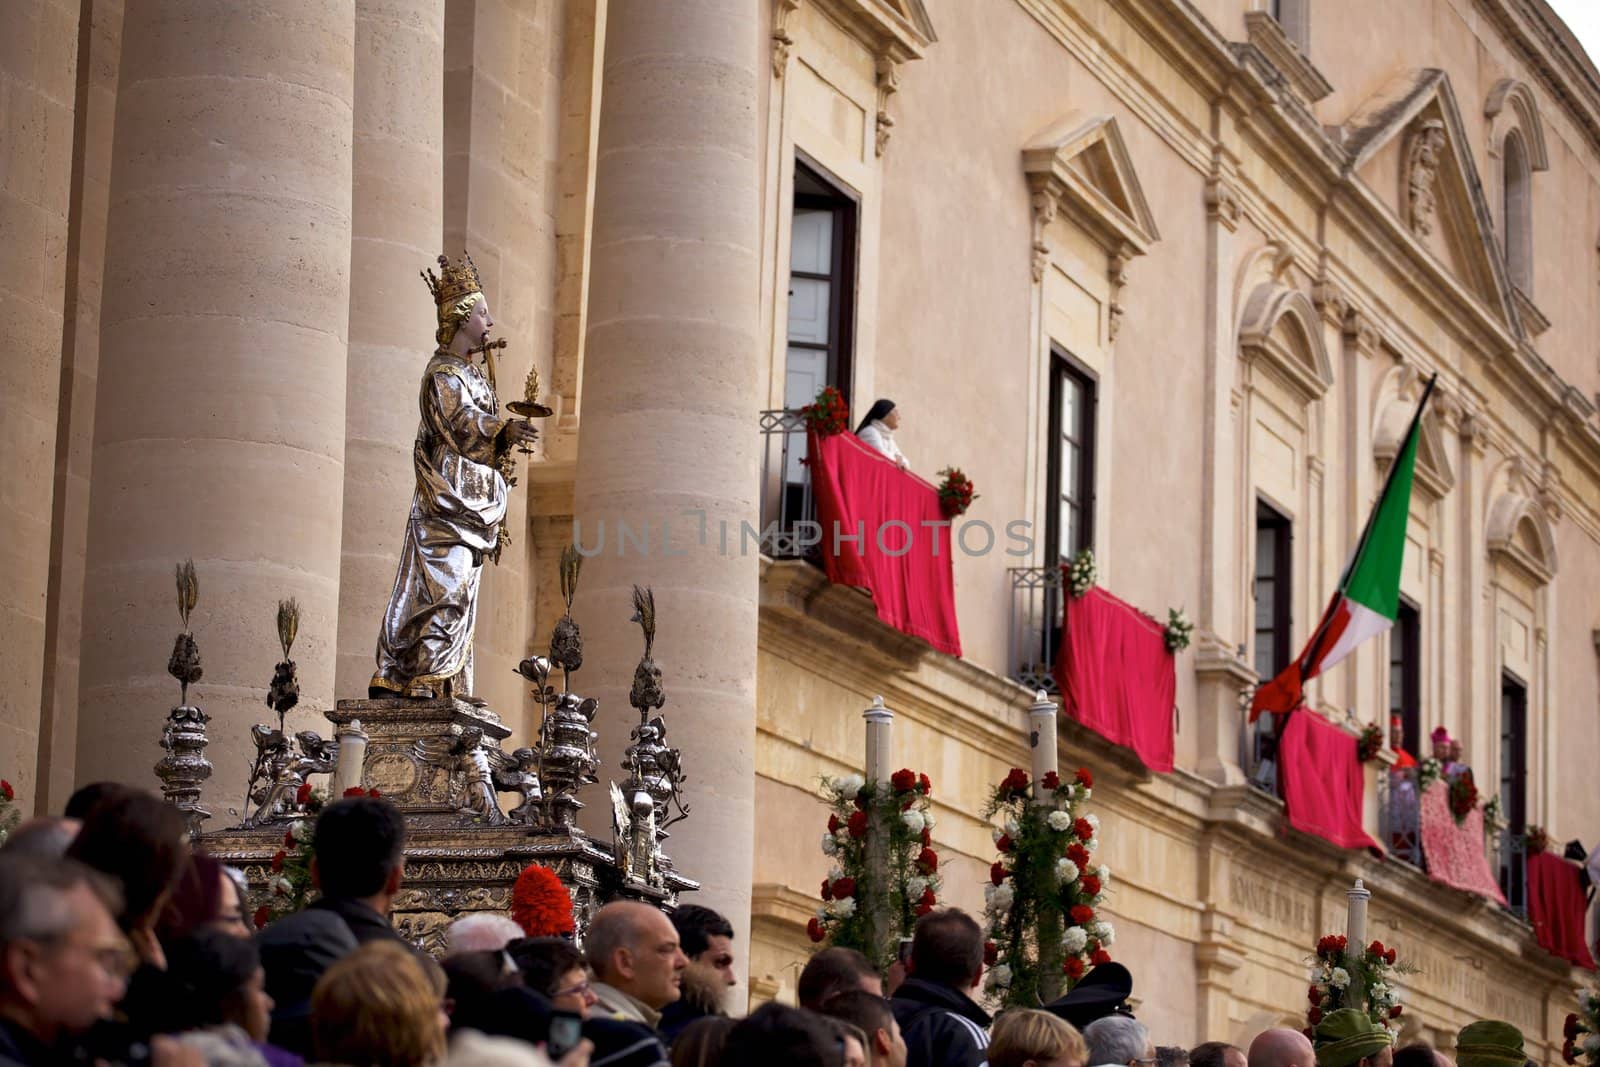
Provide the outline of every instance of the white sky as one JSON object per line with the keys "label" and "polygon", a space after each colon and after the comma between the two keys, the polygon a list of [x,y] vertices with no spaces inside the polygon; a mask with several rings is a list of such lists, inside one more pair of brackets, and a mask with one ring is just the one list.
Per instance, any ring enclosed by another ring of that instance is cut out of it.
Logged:
{"label": "white sky", "polygon": [[1600,0],[1548,0],[1551,6],[1564,21],[1581,42],[1591,58],[1600,67]]}

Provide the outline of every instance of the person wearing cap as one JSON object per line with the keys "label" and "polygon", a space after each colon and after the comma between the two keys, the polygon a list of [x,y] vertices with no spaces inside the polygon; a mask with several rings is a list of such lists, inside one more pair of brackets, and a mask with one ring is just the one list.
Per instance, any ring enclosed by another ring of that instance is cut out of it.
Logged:
{"label": "person wearing cap", "polygon": [[1131,972],[1121,963],[1109,962],[1096,966],[1064,996],[1046,1005],[1045,1009],[1068,1022],[1081,1032],[1096,1020],[1115,1014],[1134,1017],[1126,1002],[1132,991],[1133,983]]}
{"label": "person wearing cap", "polygon": [[1366,1013],[1352,1008],[1342,1008],[1328,1013],[1316,1027],[1314,1045],[1317,1067],[1392,1067],[1392,1035],[1383,1027],[1371,1020]]}
{"label": "person wearing cap", "polygon": [[1468,1025],[1459,1032],[1456,1044],[1456,1067],[1522,1067],[1528,1060],[1524,1047],[1524,1037],[1517,1028],[1503,1021],[1481,1021]]}

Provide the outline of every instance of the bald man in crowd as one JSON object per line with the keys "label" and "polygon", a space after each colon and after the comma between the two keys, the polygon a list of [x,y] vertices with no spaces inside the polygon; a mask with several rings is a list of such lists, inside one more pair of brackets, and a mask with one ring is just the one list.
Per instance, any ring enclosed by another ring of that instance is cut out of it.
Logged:
{"label": "bald man in crowd", "polygon": [[659,1026],[662,1008],[680,998],[683,973],[689,961],[680,948],[678,933],[666,914],[654,907],[636,902],[614,902],[603,907],[592,920],[584,940],[585,953],[596,980],[589,985],[598,1002],[597,1014],[642,1024],[653,1030]]}
{"label": "bald man in crowd", "polygon": [[1281,1028],[1266,1030],[1252,1041],[1248,1053],[1248,1067],[1316,1067],[1316,1058],[1311,1041],[1302,1033],[1291,1029]]}

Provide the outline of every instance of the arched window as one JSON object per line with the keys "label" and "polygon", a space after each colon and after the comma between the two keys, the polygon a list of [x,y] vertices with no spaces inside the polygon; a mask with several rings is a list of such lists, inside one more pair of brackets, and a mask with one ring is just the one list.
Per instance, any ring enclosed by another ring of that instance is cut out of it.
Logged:
{"label": "arched window", "polygon": [[1525,294],[1532,295],[1531,203],[1530,168],[1527,150],[1520,130],[1512,130],[1506,137],[1503,150],[1503,229],[1504,251],[1511,281]]}

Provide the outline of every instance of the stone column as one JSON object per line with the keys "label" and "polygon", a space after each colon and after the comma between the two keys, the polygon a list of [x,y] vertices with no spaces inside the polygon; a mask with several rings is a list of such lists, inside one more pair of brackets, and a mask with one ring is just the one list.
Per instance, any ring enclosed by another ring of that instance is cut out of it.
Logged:
{"label": "stone column", "polygon": [[[575,610],[589,644],[578,687],[601,700],[600,726],[606,771],[613,775],[634,718],[625,698],[641,647],[637,628],[629,625],[631,584],[653,585],[660,623],[655,655],[666,673],[668,742],[684,751],[691,817],[673,829],[668,849],[682,871],[705,885],[697,901],[724,913],[736,929],[738,945],[748,946],[752,852],[759,556],[739,554],[739,522],[757,523],[757,408],[759,189],[760,167],[757,139],[758,11],[744,0],[612,0],[608,10],[593,227],[582,423],[574,511],[590,550],[605,522],[607,545],[585,562]],[[620,544],[618,522],[650,542]],[[727,551],[718,550],[722,523],[728,524]]]}
{"label": "stone column", "polygon": [[66,0],[22,4],[7,12],[7,46],[0,49],[0,201],[0,235],[7,250],[5,269],[0,270],[0,308],[4,309],[9,352],[0,397],[0,552],[6,580],[0,586],[0,678],[0,759],[25,811],[31,811],[39,791],[36,777],[45,658],[47,581],[51,565],[52,520],[73,147],[79,4]]}
{"label": "stone column", "polygon": [[345,436],[345,462],[336,687],[339,698],[364,698],[373,670],[378,627],[392,587],[414,485],[412,450],[418,422],[418,392],[422,371],[435,346],[436,317],[433,302],[418,274],[443,251],[443,0],[356,0],[351,278]]}
{"label": "stone column", "polygon": [[173,562],[192,556],[200,577],[199,607],[193,621],[206,672],[190,697],[212,715],[210,757],[217,769],[206,799],[221,821],[240,800],[252,722],[265,718],[264,690],[278,656],[274,620],[277,600],[294,595],[303,609],[296,658],[303,690],[296,726],[328,728],[315,713],[333,701],[345,435],[346,338],[350,301],[354,0],[278,0],[270,6],[134,0],[127,7],[109,212],[86,577],[78,781],[115,778],[150,786],[163,716],[179,692],[164,670],[176,628]]}

